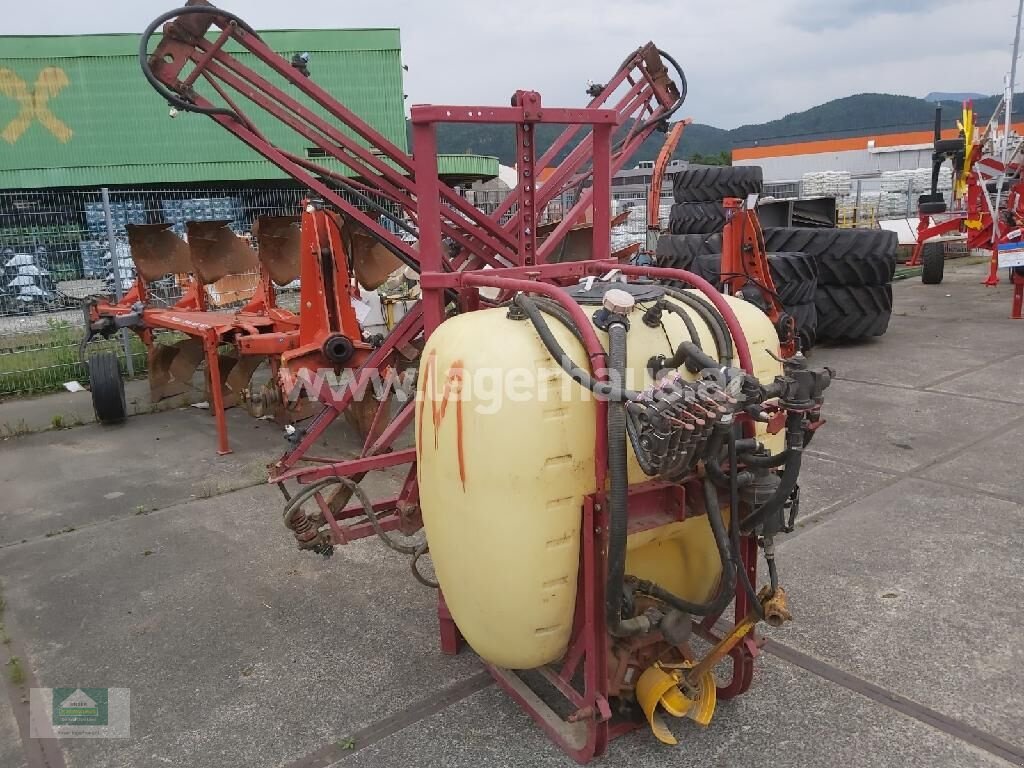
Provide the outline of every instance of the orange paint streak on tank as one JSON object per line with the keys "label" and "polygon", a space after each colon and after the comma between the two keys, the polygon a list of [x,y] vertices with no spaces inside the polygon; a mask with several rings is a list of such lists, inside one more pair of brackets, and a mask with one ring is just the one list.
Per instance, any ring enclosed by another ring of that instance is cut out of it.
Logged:
{"label": "orange paint streak on tank", "polygon": [[[464,371],[462,360],[456,360],[450,366],[446,374],[439,404],[436,390],[430,400],[430,405],[434,435],[434,449],[438,448],[438,433],[447,411],[449,403],[455,398],[456,444],[460,481],[465,491],[466,477],[463,434],[463,417],[461,393]],[[422,432],[427,400],[426,395],[432,378],[436,378],[436,354],[432,352],[426,362],[421,394],[422,402],[417,429],[417,444],[423,446]]]}

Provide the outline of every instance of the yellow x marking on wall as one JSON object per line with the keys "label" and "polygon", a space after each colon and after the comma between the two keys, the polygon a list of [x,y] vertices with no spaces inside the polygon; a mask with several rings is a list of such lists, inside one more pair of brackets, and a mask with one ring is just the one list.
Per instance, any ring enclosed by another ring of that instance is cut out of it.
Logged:
{"label": "yellow x marking on wall", "polygon": [[33,88],[29,89],[28,83],[11,70],[0,68],[0,94],[19,103],[22,110],[0,132],[0,137],[12,144],[16,143],[32,124],[36,120],[62,143],[68,143],[74,132],[49,110],[49,101],[60,93],[70,82],[64,70],[54,67],[48,67],[39,72]]}

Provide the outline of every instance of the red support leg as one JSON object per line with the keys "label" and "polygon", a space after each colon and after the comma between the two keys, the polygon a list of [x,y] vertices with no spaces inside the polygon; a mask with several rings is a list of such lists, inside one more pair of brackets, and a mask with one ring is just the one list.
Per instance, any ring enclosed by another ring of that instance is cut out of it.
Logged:
{"label": "red support leg", "polygon": [[1012,277],[1012,281],[1014,289],[1011,313],[1011,319],[1022,319],[1022,304],[1024,304],[1024,276],[1014,271]]}
{"label": "red support leg", "polygon": [[443,593],[438,590],[438,615],[440,627],[440,644],[442,653],[448,655],[457,655],[464,643],[464,639],[451,616],[444,599]]}
{"label": "red support leg", "polygon": [[203,342],[207,365],[208,391],[210,399],[210,407],[215,419],[217,434],[217,454],[224,455],[231,453],[228,441],[222,384],[219,365],[217,337],[206,337]]}
{"label": "red support leg", "polygon": [[[733,669],[730,681],[724,686],[719,687],[717,692],[718,698],[727,699],[740,695],[749,689],[753,679],[754,659],[758,654],[756,629],[750,632],[730,653]],[[758,546],[753,536],[746,536],[741,541],[741,558],[751,584],[756,584]],[[735,622],[740,622],[748,615],[752,608],[749,598],[742,585],[738,584],[736,589],[735,610]]]}
{"label": "red support leg", "polygon": [[992,246],[989,273],[982,284],[989,287],[993,287],[999,285],[998,249],[998,245],[994,242]]}

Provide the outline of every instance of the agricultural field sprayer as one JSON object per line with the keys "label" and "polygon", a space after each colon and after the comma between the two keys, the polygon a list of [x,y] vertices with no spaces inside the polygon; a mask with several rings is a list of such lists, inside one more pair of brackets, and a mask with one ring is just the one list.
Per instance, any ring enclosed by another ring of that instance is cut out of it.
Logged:
{"label": "agricultural field sprayer", "polygon": [[[664,129],[685,98],[686,80],[678,63],[650,42],[630,54],[607,83],[591,86],[586,108],[550,108],[536,91],[518,90],[504,106],[412,106],[412,156],[396,147],[316,84],[308,60],[280,58],[240,17],[199,1],[157,17],[143,35],[140,57],[145,75],[174,112],[204,113],[309,190],[336,218],[342,237],[333,261],[352,261],[345,230],[361,231],[418,275],[423,298],[384,339],[372,342],[340,391],[322,377],[307,375],[303,390],[323,408],[305,424],[288,429],[289,449],[269,470],[284,496],[283,520],[301,548],[329,556],[336,546],[374,535],[411,558],[417,579],[438,588],[441,651],[454,654],[467,641],[501,685],[569,755],[581,763],[603,754],[610,739],[647,724],[661,742],[676,743],[661,714],[709,723],[718,699],[742,694],[751,684],[759,621],[778,627],[790,618],[775,561],[774,536],[792,527],[798,504],[802,450],[819,426],[830,370],[810,367],[753,303],[722,294],[692,272],[623,263],[611,254],[611,178],[654,130]],[[476,209],[438,178],[437,128],[453,122],[513,125],[518,185],[491,215]],[[320,456],[315,446],[331,424],[410,358],[417,360],[414,398],[398,390],[375,397],[374,414],[358,458]],[[325,164],[287,152],[269,141],[258,125],[268,119],[287,126],[332,161]],[[526,376],[526,394],[493,406],[478,381],[492,374]],[[541,211],[568,191],[575,202],[558,223],[541,225]],[[551,123],[567,127],[546,149],[538,147],[537,128]],[[372,499],[363,480],[380,472],[394,491]],[[711,669],[731,660],[730,680],[718,685]],[[759,552],[768,564],[768,583],[756,590]],[[428,552],[438,581],[418,570]],[[230,51],[243,50],[261,66],[251,66]]]}

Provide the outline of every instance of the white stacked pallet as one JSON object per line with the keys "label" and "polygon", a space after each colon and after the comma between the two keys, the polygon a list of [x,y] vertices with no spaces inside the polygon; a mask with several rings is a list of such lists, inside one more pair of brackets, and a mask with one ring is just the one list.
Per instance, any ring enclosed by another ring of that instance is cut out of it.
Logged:
{"label": "white stacked pallet", "polygon": [[815,197],[824,196],[845,197],[850,195],[852,186],[851,173],[843,171],[826,171],[822,172],[809,172],[804,174],[801,181],[801,197]]}

